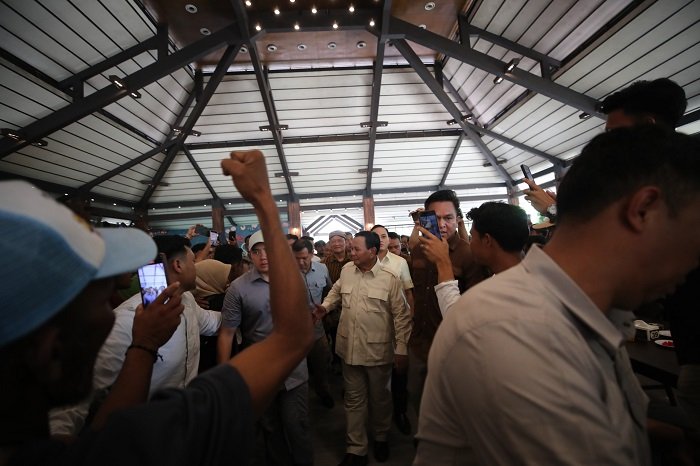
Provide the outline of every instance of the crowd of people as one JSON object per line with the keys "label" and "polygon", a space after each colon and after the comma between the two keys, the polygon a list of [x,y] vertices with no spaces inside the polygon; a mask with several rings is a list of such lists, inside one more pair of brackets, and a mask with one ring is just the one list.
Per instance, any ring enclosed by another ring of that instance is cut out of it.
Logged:
{"label": "crowd of people", "polygon": [[[416,222],[411,236],[401,236],[379,224],[360,232],[333,231],[323,241],[284,233],[270,188],[264,158],[259,151],[232,152],[221,168],[256,211],[261,228],[239,246],[233,233],[226,244],[193,246],[194,227],[185,235],[150,236],[136,229],[98,229],[24,181],[0,181],[1,260],[8,273],[1,292],[0,375],[2,380],[0,464],[215,464],[312,465],[315,460],[308,403],[316,402],[330,410],[341,399],[333,389],[333,378],[342,374],[342,401],[345,414],[345,452],[338,452],[341,466],[368,465],[370,450],[377,463],[389,460],[391,420],[403,435],[415,435],[415,465],[520,464],[662,464],[649,445],[658,441],[677,464],[693,464],[692,440],[700,431],[700,369],[697,271],[700,264],[700,142],[673,130],[685,109],[684,91],[668,79],[637,83],[603,100],[607,131],[591,140],[552,193],[527,180],[526,198],[547,218],[553,234],[541,235],[520,206],[489,201],[463,215],[457,194],[446,189],[428,195],[421,209],[435,213],[439,236]],[[678,386],[680,423],[654,417],[629,361],[624,343],[634,331],[632,310],[665,296],[682,360]],[[144,300],[134,271],[153,260],[163,262],[169,286]],[[409,408],[419,416],[416,428],[409,422]],[[18,248],[30,238],[36,249]]]}

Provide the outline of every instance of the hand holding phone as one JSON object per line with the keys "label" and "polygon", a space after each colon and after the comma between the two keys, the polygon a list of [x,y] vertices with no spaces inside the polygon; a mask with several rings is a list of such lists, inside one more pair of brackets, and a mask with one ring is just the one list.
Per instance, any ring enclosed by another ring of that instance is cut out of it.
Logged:
{"label": "hand holding phone", "polygon": [[210,244],[213,245],[213,246],[218,244],[218,238],[219,234],[216,231],[212,230],[211,230],[209,234]]}
{"label": "hand holding phone", "polygon": [[163,254],[161,254],[161,263],[148,264],[138,269],[138,274],[143,305],[146,309],[168,286],[167,272],[165,266],[167,260]]}
{"label": "hand holding phone", "polygon": [[420,225],[431,233],[439,239],[441,239],[441,236],[439,227],[437,217],[434,211],[422,211],[419,215],[419,219]]}
{"label": "hand holding phone", "polygon": [[534,182],[534,178],[528,165],[522,164],[521,165],[521,169],[523,173],[525,178],[529,180]]}

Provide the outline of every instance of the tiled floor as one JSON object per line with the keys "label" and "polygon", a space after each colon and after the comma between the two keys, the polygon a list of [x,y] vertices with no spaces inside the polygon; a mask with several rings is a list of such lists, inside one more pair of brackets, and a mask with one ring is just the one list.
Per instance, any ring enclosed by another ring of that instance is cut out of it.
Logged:
{"label": "tiled floor", "polygon": [[[313,442],[315,461],[315,466],[337,466],[342,460],[345,453],[345,417],[342,398],[342,380],[340,376],[332,376],[332,392],[335,402],[335,407],[330,410],[322,406],[315,394],[311,390],[310,397],[310,419],[313,432]],[[407,436],[399,432],[393,423],[389,438],[390,452],[390,459],[384,463],[377,463],[372,456],[372,443],[370,443],[369,460],[369,465],[402,466],[407,466],[412,463],[415,452],[413,441],[413,435]],[[416,422],[416,417],[410,406],[408,415],[415,434]]]}

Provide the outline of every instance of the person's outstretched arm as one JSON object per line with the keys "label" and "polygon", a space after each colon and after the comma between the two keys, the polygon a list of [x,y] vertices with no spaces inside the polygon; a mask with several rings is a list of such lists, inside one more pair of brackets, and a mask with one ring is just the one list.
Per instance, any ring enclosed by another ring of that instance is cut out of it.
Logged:
{"label": "person's outstretched arm", "polygon": [[300,273],[288,273],[297,267],[282,229],[277,208],[270,190],[264,157],[260,151],[231,152],[230,159],[222,161],[223,174],[232,176],[235,186],[242,196],[253,205],[259,220],[265,241],[265,246],[269,262],[270,304],[274,326],[272,333],[263,341],[250,347],[230,360],[229,364],[237,369],[248,386],[255,413],[259,415],[277,392],[285,379],[304,358],[313,345],[313,331],[306,290]]}

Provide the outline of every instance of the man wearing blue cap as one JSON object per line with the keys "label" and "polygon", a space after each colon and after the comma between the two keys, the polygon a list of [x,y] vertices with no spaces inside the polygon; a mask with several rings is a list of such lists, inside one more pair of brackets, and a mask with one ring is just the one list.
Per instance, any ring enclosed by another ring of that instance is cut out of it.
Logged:
{"label": "man wearing blue cap", "polygon": [[[264,159],[259,151],[231,153],[231,159],[221,162],[225,174],[232,175],[238,191],[254,206],[268,239],[267,248],[275,263],[270,269],[271,307],[276,327],[268,338],[224,364],[195,379],[186,389],[163,392],[151,403],[133,406],[145,399],[157,348],[171,337],[182,310],[175,282],[147,309],[136,309],[132,338],[122,370],[102,410],[112,413],[108,418],[100,412],[94,424],[98,426],[69,446],[48,438],[48,409],[82,399],[89,391],[95,357],[112,326],[114,317],[108,303],[115,275],[135,269],[153,259],[157,248],[146,234],[134,229],[93,230],[69,211],[28,184],[16,181],[0,183],[0,266],[15,273],[4,278],[0,290],[0,375],[3,395],[0,399],[0,464],[166,464],[173,465],[247,463],[254,415],[260,414],[291,370],[303,359],[313,343],[312,323],[306,305],[306,293],[300,275],[286,273],[296,265],[283,236],[278,212],[270,191]],[[16,247],[28,240],[42,245],[41,252]]]}

